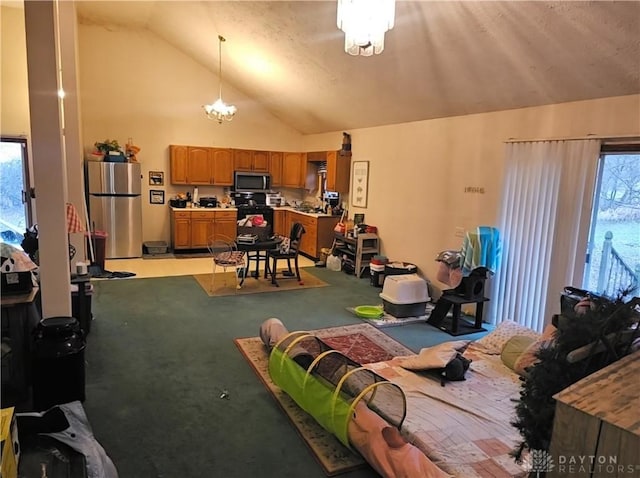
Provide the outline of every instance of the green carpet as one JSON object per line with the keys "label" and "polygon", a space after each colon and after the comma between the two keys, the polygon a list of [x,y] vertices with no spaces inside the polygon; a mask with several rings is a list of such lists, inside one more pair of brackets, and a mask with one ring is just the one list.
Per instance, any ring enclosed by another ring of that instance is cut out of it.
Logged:
{"label": "green carpet", "polygon": [[[234,344],[234,338],[256,336],[263,319],[279,317],[290,330],[304,330],[361,323],[345,307],[374,303],[380,290],[369,285],[368,280],[317,268],[306,269],[333,286],[284,292],[222,297],[207,297],[192,276],[114,281],[96,281],[92,307],[95,318],[85,354],[87,399],[84,405],[96,437],[115,463],[121,478],[182,477],[325,477],[322,470]],[[453,338],[425,323],[390,328],[383,331],[414,351]],[[348,478],[373,476],[370,468],[341,475]]]}

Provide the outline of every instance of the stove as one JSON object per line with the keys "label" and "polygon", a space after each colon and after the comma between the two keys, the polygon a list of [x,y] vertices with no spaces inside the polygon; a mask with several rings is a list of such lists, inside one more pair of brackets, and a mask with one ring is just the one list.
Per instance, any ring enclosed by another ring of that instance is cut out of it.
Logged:
{"label": "stove", "polygon": [[258,206],[266,206],[266,193],[262,192],[232,192],[231,196],[235,203],[236,207],[251,206],[253,207]]}
{"label": "stove", "polygon": [[237,219],[240,220],[252,215],[262,215],[270,227],[270,233],[273,229],[274,211],[272,207],[266,205],[266,194],[261,192],[234,192],[231,196],[235,203],[237,210]]}
{"label": "stove", "polygon": [[273,218],[273,208],[269,206],[263,205],[236,205],[238,212],[238,220],[252,214],[258,214],[269,215]]}

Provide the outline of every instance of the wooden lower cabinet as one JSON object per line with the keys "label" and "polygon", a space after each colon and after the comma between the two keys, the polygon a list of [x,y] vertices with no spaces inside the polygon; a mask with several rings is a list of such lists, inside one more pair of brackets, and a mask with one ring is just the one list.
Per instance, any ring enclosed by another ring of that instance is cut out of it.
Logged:
{"label": "wooden lower cabinet", "polygon": [[212,211],[191,211],[191,241],[190,248],[206,248],[210,237],[214,235],[214,229],[215,213]]}
{"label": "wooden lower cabinet", "polygon": [[214,230],[212,235],[217,239],[234,240],[237,236],[237,213],[234,209],[233,211],[216,211],[215,216],[215,223]]}
{"label": "wooden lower cabinet", "polygon": [[177,212],[173,211],[171,215],[171,225],[172,245],[173,249],[190,248],[191,240],[191,213],[186,211],[181,211]]}
{"label": "wooden lower cabinet", "polygon": [[276,234],[284,236],[288,236],[290,229],[287,213],[289,212],[285,210],[274,210],[274,221],[273,228],[274,234]]}
{"label": "wooden lower cabinet", "polygon": [[319,257],[321,249],[331,247],[333,241],[334,233],[333,229],[340,219],[336,216],[321,216],[317,217],[299,213],[292,211],[288,211],[289,224],[296,222],[301,223],[305,229],[305,233],[302,237],[300,248],[301,253],[314,259]]}
{"label": "wooden lower cabinet", "polygon": [[226,211],[180,211],[172,210],[171,215],[171,237],[173,250],[188,249],[206,249],[209,240],[212,236],[216,238],[227,238],[233,240],[236,236],[236,220],[237,214],[236,210]]}

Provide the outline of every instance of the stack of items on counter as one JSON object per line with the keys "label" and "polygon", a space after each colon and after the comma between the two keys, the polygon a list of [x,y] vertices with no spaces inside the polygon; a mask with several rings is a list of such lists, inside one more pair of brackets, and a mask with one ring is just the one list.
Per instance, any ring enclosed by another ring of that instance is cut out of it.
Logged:
{"label": "stack of items on counter", "polygon": [[262,214],[256,214],[254,215],[249,215],[237,221],[237,242],[243,244],[254,244],[259,241],[266,241],[269,237],[272,230]]}
{"label": "stack of items on counter", "polygon": [[236,240],[238,244],[255,244],[258,240],[258,236],[254,234],[241,234],[237,236]]}

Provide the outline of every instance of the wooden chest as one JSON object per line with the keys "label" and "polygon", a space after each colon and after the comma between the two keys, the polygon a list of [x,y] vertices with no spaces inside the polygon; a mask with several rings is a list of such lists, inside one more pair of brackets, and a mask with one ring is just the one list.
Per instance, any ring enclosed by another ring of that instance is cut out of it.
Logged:
{"label": "wooden chest", "polygon": [[554,464],[553,470],[545,476],[549,477],[608,477],[640,477],[640,350],[585,378],[555,395],[556,409],[550,450]]}

